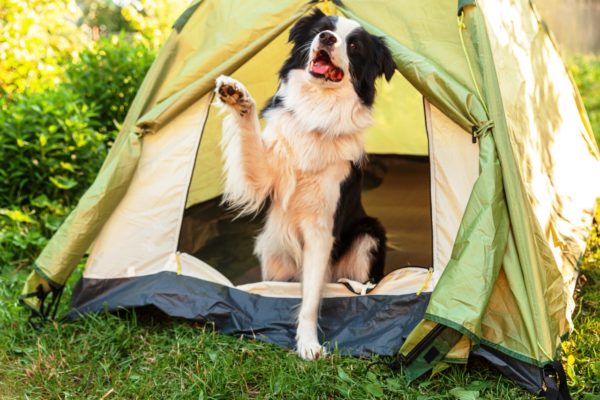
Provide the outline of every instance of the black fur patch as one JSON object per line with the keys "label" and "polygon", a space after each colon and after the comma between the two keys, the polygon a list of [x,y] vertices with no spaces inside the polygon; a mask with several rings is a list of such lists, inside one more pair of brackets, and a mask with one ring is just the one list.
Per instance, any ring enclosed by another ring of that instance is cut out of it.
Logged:
{"label": "black fur patch", "polygon": [[378,37],[367,33],[364,29],[360,28],[352,32],[347,38],[348,55],[350,62],[350,71],[354,88],[356,92],[366,106],[372,106],[375,96],[375,82],[377,77],[384,75],[387,81],[391,80],[396,67],[392,57],[391,53],[385,44],[383,38]]}
{"label": "black fur patch", "polygon": [[363,173],[358,165],[353,164],[350,174],[342,183],[340,189],[340,196],[334,218],[334,225],[333,234],[335,239],[330,258],[332,265],[340,260],[347,251],[349,251],[354,242],[367,234],[377,240],[378,246],[372,253],[373,261],[369,275],[371,282],[377,282],[383,278],[385,262],[386,240],[385,229],[377,219],[367,216],[361,202],[362,180]]}

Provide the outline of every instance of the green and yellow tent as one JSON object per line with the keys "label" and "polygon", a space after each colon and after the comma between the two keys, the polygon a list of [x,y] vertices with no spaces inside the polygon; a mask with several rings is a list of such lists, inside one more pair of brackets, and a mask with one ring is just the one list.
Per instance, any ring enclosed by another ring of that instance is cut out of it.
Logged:
{"label": "green and yellow tent", "polygon": [[257,261],[252,254],[253,239],[261,220],[235,217],[220,205],[222,164],[219,146],[221,117],[213,107],[214,80],[223,73],[244,82],[260,104],[276,91],[278,70],[290,49],[286,36],[292,24],[315,7],[359,21],[369,32],[385,37],[398,69],[391,82],[379,82],[374,126],[366,136],[370,162],[367,168],[363,199],[368,212],[387,226],[389,246],[385,278],[374,288],[358,282],[330,283],[325,289],[320,321],[324,341],[346,353],[396,355],[410,379],[418,377],[440,362],[466,363],[470,356],[482,357],[530,391],[565,397],[566,385],[555,386],[561,340],[572,330],[573,290],[600,189],[600,155],[579,95],[545,26],[529,0],[429,0],[415,1],[349,0],[320,2],[301,0],[206,0],[193,2],[175,23],[173,30],[146,77],[130,109],[120,133],[97,178],[36,261],[23,290],[22,301],[38,316],[47,317],[70,274],[87,253],[86,268],[74,291],[69,315],[152,305],[170,315],[214,323],[222,332],[244,334],[286,346],[294,346],[294,309],[300,301],[299,283],[260,282]]}

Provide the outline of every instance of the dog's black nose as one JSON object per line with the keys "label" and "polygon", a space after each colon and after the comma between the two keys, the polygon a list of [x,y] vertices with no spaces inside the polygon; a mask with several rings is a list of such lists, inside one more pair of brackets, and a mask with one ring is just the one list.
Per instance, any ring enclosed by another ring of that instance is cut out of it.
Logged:
{"label": "dog's black nose", "polygon": [[325,31],[320,33],[319,38],[320,42],[324,45],[328,45],[329,46],[334,45],[337,41],[337,40],[334,34],[328,31]]}

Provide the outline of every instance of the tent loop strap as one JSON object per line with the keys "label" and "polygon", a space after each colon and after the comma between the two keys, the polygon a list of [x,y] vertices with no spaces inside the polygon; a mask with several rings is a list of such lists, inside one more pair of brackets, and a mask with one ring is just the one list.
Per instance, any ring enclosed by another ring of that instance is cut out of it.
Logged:
{"label": "tent loop strap", "polygon": [[483,121],[476,124],[478,125],[473,125],[471,131],[472,138],[472,142],[475,143],[477,142],[477,139],[482,137],[492,130],[494,127],[494,122],[492,121]]}
{"label": "tent loop strap", "polygon": [[364,283],[356,282],[345,278],[341,278],[336,282],[342,284],[350,291],[357,295],[363,296],[370,293],[376,286],[376,284],[372,282],[368,281]]}
{"label": "tent loop strap", "polygon": [[30,317],[28,319],[29,324],[36,330],[40,330],[42,324],[48,321],[55,320],[64,287],[57,288],[50,286],[50,292],[45,292],[41,283],[36,287],[36,292],[32,293],[32,297],[37,297],[40,301],[39,310],[32,309]]}
{"label": "tent loop strap", "polygon": [[175,254],[176,265],[177,271],[177,275],[181,275],[182,271],[180,255],[181,254],[178,250]]}
{"label": "tent loop strap", "polygon": [[142,123],[142,124],[137,125],[134,131],[135,134],[139,137],[143,137],[154,132],[150,124],[146,123]]}
{"label": "tent loop strap", "polygon": [[542,395],[549,400],[571,400],[572,398],[569,392],[565,371],[560,361],[553,361],[545,366],[543,369],[543,388]]}

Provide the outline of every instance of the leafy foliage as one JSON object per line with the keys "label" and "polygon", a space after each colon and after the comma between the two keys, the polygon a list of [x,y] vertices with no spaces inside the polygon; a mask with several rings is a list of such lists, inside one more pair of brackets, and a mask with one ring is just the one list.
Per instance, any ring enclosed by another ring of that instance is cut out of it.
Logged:
{"label": "leafy foliage", "polygon": [[15,95],[11,102],[0,100],[0,158],[6,161],[0,172],[0,204],[25,205],[42,193],[53,199],[61,198],[69,205],[92,180],[106,152],[105,137],[92,128],[91,123],[96,115],[95,106],[86,104],[77,93],[67,90],[50,90],[40,93]]}
{"label": "leafy foliage", "polygon": [[19,268],[30,265],[32,261],[32,256],[37,254],[47,243],[52,234],[57,230],[70,209],[57,201],[52,202],[45,195],[40,195],[32,201],[32,205],[20,207],[0,208],[0,265],[9,265]]}
{"label": "leafy foliage", "polygon": [[59,82],[63,73],[63,61],[67,60],[76,55],[83,48],[86,38],[85,33],[77,27],[76,23],[81,16],[81,12],[74,0],[30,0],[26,1],[16,0],[3,0],[0,10],[0,18],[2,25],[0,32],[0,95],[5,94],[39,91],[55,85]]}
{"label": "leafy foliage", "polygon": [[147,47],[144,43],[132,39],[123,33],[107,38],[102,38],[93,46],[83,51],[79,59],[68,66],[66,70],[67,81],[65,85],[80,97],[85,104],[96,104],[97,115],[93,118],[92,125],[102,133],[109,133],[113,136],[124,118],[143,79],[155,56],[155,52]]}
{"label": "leafy foliage", "polygon": [[124,31],[131,31],[132,29],[129,23],[123,17],[121,13],[121,7],[111,0],[77,0],[78,4],[82,11],[83,15],[83,23],[92,29],[92,35],[109,34]]}
{"label": "leafy foliage", "polygon": [[93,181],[102,163],[123,119],[154,56],[153,52],[142,43],[129,40],[123,35],[102,39],[82,52],[78,61],[66,67],[66,81],[42,92],[13,93],[11,97],[0,97],[0,157],[3,161],[3,167],[0,171],[0,265],[24,265],[32,262],[84,191]]}
{"label": "leafy foliage", "polygon": [[569,339],[563,343],[563,363],[571,385],[574,398],[585,398],[596,399],[600,398],[600,316],[598,312],[600,306],[600,206],[596,212],[593,227],[582,262],[581,273],[575,295],[576,302],[578,306],[575,312],[574,319],[575,330]]}
{"label": "leafy foliage", "polygon": [[600,56],[588,55],[586,56],[578,56],[571,60],[569,64],[569,68],[577,84],[585,106],[595,135],[596,140],[600,145]]}
{"label": "leafy foliage", "polygon": [[96,115],[93,104],[88,105],[75,93],[63,89],[31,94],[15,93],[10,102],[7,98],[0,99],[0,157],[3,161],[3,167],[0,171],[0,265],[21,265],[30,263],[61,223],[67,211],[93,179],[106,153],[105,136],[91,128],[91,122]]}
{"label": "leafy foliage", "polygon": [[128,21],[135,31],[139,32],[142,36],[152,47],[157,48],[167,37],[173,24],[178,16],[182,13],[190,2],[189,0],[180,0],[176,1],[170,0],[138,0],[129,2],[122,9],[122,14],[126,21]]}

